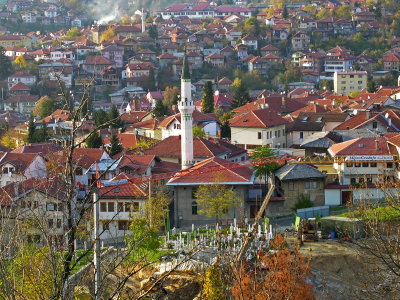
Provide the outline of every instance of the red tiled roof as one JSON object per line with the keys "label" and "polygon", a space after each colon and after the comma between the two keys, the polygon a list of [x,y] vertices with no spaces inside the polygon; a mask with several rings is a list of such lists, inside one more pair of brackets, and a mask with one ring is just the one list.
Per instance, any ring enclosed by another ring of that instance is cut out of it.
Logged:
{"label": "red tiled roof", "polygon": [[147,193],[146,191],[145,191],[137,185],[132,183],[128,183],[124,184],[121,184],[113,186],[109,186],[100,188],[99,192],[99,196],[103,199],[120,198],[142,198],[146,197]]}
{"label": "red tiled roof", "polygon": [[244,127],[255,128],[266,128],[281,125],[287,123],[287,121],[275,112],[271,111],[268,107],[264,109],[256,110],[241,114],[230,119],[229,122],[231,127]]}
{"label": "red tiled roof", "polygon": [[[154,155],[162,157],[181,157],[181,136],[171,136],[156,144],[150,148],[144,151],[145,154],[150,155]],[[215,144],[210,141],[197,137],[193,137],[193,145],[194,157],[210,157],[220,155],[227,152],[226,148]]]}
{"label": "red tiled roof", "polygon": [[[344,142],[335,144],[330,147],[329,150],[334,156],[359,155],[386,155],[390,154],[390,152],[387,143],[387,137],[367,137],[365,138],[359,138]],[[376,141],[378,141],[378,150],[376,147]]]}
{"label": "red tiled roof", "polygon": [[[118,140],[119,138],[120,143],[123,147],[123,148],[127,150],[132,148],[136,146],[139,141],[143,139],[144,140],[146,141],[151,140],[150,138],[141,136],[133,133],[121,133],[117,135]],[[108,145],[110,143],[111,139],[111,137],[107,137],[103,139],[103,143],[104,145]]]}
{"label": "red tiled roof", "polygon": [[263,104],[267,104],[270,110],[279,113],[283,114],[292,112],[306,106],[306,105],[295,100],[290,98],[284,97],[284,103],[282,103],[282,96],[272,95],[274,96],[266,96],[266,98],[262,98],[244,105],[235,109],[234,111],[240,113],[248,112],[253,110],[257,110],[261,108]]}
{"label": "red tiled roof", "polygon": [[3,164],[9,163],[15,166],[16,171],[21,173],[25,171],[28,166],[34,161],[38,154],[34,153],[13,153],[9,152],[7,153],[0,153],[0,166],[5,165]]}
{"label": "red tiled roof", "polygon": [[30,88],[25,84],[21,82],[19,82],[15,84],[8,90],[13,91],[30,91]]}
{"label": "red tiled roof", "polygon": [[53,143],[35,143],[33,144],[27,144],[23,146],[12,151],[10,152],[13,153],[22,153],[39,154],[46,155],[49,153],[53,153],[58,151],[62,148]]}
{"label": "red tiled roof", "polygon": [[112,64],[110,60],[109,60],[103,56],[99,55],[91,55],[87,57],[85,63],[87,65],[110,65]]}
{"label": "red tiled roof", "polygon": [[140,122],[142,118],[148,114],[148,112],[144,111],[129,111],[129,112],[122,114],[120,117],[123,122],[127,124],[131,124],[135,123]]}
{"label": "red tiled roof", "polygon": [[252,184],[253,176],[254,171],[251,168],[242,166],[236,163],[231,163],[223,159],[216,157],[212,157],[210,158],[195,164],[193,167],[181,173],[179,173],[168,182],[168,185],[191,184],[197,185],[201,184],[212,183],[229,184],[227,183],[246,184]]}

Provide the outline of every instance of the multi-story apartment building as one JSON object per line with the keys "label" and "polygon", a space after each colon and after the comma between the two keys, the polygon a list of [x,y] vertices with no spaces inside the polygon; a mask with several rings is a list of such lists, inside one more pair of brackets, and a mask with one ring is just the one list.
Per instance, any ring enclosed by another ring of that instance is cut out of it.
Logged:
{"label": "multi-story apartment building", "polygon": [[366,71],[340,71],[334,73],[334,91],[336,94],[349,95],[351,92],[359,90],[360,91],[367,87],[367,75],[368,75]]}

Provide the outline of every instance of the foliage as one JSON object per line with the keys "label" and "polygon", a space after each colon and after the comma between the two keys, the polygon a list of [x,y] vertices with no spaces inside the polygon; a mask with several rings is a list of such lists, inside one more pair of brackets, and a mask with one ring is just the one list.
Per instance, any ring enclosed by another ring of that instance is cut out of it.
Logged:
{"label": "foliage", "polygon": [[294,207],[294,210],[306,208],[313,207],[314,205],[312,201],[311,201],[309,196],[304,194],[301,194],[299,195]]}
{"label": "foliage", "polygon": [[351,98],[355,98],[359,96],[361,93],[361,91],[357,90],[355,90],[351,92],[350,91],[349,95]]}
{"label": "foliage", "polygon": [[282,83],[284,83],[286,84],[294,82],[298,82],[302,80],[302,76],[301,68],[297,66],[293,66],[290,64],[288,64],[287,69],[284,74],[284,79],[283,77]]}
{"label": "foliage", "polygon": [[253,168],[255,169],[255,176],[260,177],[260,178],[264,177],[265,182],[266,186],[268,183],[268,179],[279,167],[278,163],[272,160],[270,161],[268,160],[275,155],[274,151],[268,146],[259,146],[254,149],[251,155],[251,160],[253,164]]}
{"label": "foliage", "polygon": [[221,133],[221,137],[224,138],[231,138],[231,128],[228,121],[224,121],[220,127]]}
{"label": "foliage", "polygon": [[335,12],[335,15],[340,18],[349,19],[351,18],[352,13],[350,7],[347,5],[342,5],[342,6],[338,8]]}
{"label": "foliage", "polygon": [[11,75],[13,71],[12,64],[10,60],[6,55],[5,57],[5,49],[2,47],[0,47],[0,67],[1,65],[0,72],[0,80],[4,80],[5,79],[10,75]]}
{"label": "foliage", "polygon": [[214,97],[213,93],[212,82],[211,81],[207,81],[204,86],[204,90],[203,97],[201,102],[202,110],[203,113],[212,113],[214,109]]}
{"label": "foliage", "polygon": [[162,90],[167,88],[169,86],[173,86],[177,84],[177,82],[178,81],[174,80],[174,75],[171,68],[163,68],[158,72],[157,76],[158,88]]}
{"label": "foliage", "polygon": [[366,207],[360,206],[356,210],[340,214],[339,216],[343,217],[363,219],[372,220],[370,219],[375,219],[379,222],[396,221],[400,220],[400,211],[397,207],[389,206],[375,207],[377,208],[370,207]]}
{"label": "foliage", "polygon": [[157,39],[158,38],[158,34],[157,27],[156,25],[150,25],[149,29],[148,30],[148,36],[154,39]]}
{"label": "foliage", "polygon": [[100,126],[108,122],[108,116],[106,112],[105,111],[100,109],[94,113],[94,117],[95,125],[99,127]]}
{"label": "foliage", "polygon": [[120,128],[124,127],[124,122],[121,120],[119,112],[115,105],[113,105],[108,113],[108,120],[113,128]]}
{"label": "foliage", "polygon": [[49,135],[47,125],[43,119],[40,129],[39,127],[39,129],[35,131],[35,142],[39,143],[40,142],[44,142],[48,141]]}
{"label": "foliage", "polygon": [[167,86],[163,94],[163,103],[167,106],[169,107],[178,103],[176,102],[175,104],[175,101],[179,98],[177,98],[179,94],[179,89],[177,86],[173,86],[171,87]]}
{"label": "foliage", "polygon": [[153,68],[150,68],[149,75],[147,76],[142,76],[140,79],[139,84],[144,90],[151,91],[155,90],[155,83],[156,83],[155,79],[154,72]]}
{"label": "foliage", "polygon": [[142,208],[142,215],[147,221],[150,227],[151,227],[157,232],[163,227],[165,227],[165,222],[168,212],[168,208],[173,199],[170,196],[168,188],[164,187],[163,188],[157,187],[155,192],[152,196],[149,201],[145,201],[145,202]]}
{"label": "foliage", "polygon": [[107,41],[111,39],[116,35],[114,30],[110,25],[107,30],[106,30],[102,33],[100,38],[100,42]]}
{"label": "foliage", "polygon": [[218,265],[214,264],[206,271],[203,287],[203,291],[205,299],[210,300],[216,300],[223,299],[224,297],[224,283],[223,283],[221,270]]}
{"label": "foliage", "polygon": [[167,115],[168,113],[168,107],[164,105],[161,99],[158,99],[154,108],[152,111],[152,116],[155,118],[163,117]]}
{"label": "foliage", "polygon": [[80,38],[81,34],[78,28],[76,27],[72,27],[69,31],[68,29],[67,35],[66,35],[68,40],[76,40],[79,36]]}
{"label": "foliage", "polygon": [[86,144],[87,148],[99,148],[103,145],[102,140],[100,136],[97,132],[92,132],[89,136],[86,141]]}
{"label": "foliage", "polygon": [[28,127],[27,142],[29,143],[33,143],[35,142],[35,138],[36,124],[35,126],[33,115],[31,115],[28,123]]}
{"label": "foliage", "polygon": [[367,89],[369,93],[375,93],[377,91],[377,87],[375,81],[373,80],[369,80],[367,85]]}
{"label": "foliage", "polygon": [[33,113],[34,115],[40,117],[38,118],[42,119],[50,115],[58,108],[60,108],[60,105],[57,100],[48,96],[44,96],[39,99],[39,100],[34,108]]}
{"label": "foliage", "polygon": [[9,131],[8,131],[4,133],[1,139],[1,143],[2,145],[11,149],[16,149],[17,147],[16,140],[11,136],[11,132]]}
{"label": "foliage", "polygon": [[196,125],[193,128],[193,136],[196,137],[204,138],[205,136],[205,130]]}
{"label": "foliage", "polygon": [[232,101],[231,108],[236,108],[248,103],[250,101],[250,97],[248,93],[248,91],[244,84],[242,80],[238,78],[236,78],[232,84],[232,88],[234,93],[234,97]]}
{"label": "foliage", "polygon": [[288,12],[286,4],[283,9],[282,16],[283,19],[287,19],[289,15]]}
{"label": "foliage", "polygon": [[241,269],[235,272],[236,278],[232,290],[232,295],[234,299],[253,299],[257,300],[266,299],[287,299],[300,300],[315,299],[312,289],[312,284],[307,282],[307,278],[310,274],[310,268],[306,258],[295,249],[292,254],[290,250],[279,250],[272,253],[268,252],[262,257],[260,263],[263,267],[254,266],[249,263],[242,264]]}
{"label": "foliage", "polygon": [[109,152],[110,156],[113,156],[122,152],[123,150],[123,148],[116,134],[111,135],[110,146]]}
{"label": "foliage", "polygon": [[235,191],[232,190],[232,188],[221,184],[215,183],[213,184],[201,185],[195,194],[196,198],[196,201],[200,208],[199,213],[206,215],[209,217],[215,216],[218,223],[220,217],[225,216],[228,212],[229,208],[234,207],[242,201]]}
{"label": "foliage", "polygon": [[17,66],[19,70],[23,70],[27,69],[28,64],[27,63],[23,56],[19,56],[14,60],[16,61],[14,61]]}

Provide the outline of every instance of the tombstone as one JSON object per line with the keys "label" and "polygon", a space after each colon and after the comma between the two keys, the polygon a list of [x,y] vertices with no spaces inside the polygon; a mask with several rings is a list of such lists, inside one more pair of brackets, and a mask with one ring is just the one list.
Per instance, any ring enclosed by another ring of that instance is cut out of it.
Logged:
{"label": "tombstone", "polygon": [[192,233],[194,230],[194,224],[192,224]]}

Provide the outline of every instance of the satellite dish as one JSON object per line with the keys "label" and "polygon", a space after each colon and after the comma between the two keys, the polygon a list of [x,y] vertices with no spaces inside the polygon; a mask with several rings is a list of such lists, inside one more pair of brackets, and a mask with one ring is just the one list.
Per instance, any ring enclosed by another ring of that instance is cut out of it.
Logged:
{"label": "satellite dish", "polygon": [[385,115],[386,120],[387,119],[389,118],[389,114],[387,112]]}
{"label": "satellite dish", "polygon": [[354,115],[357,115],[358,112],[357,109],[354,109],[353,112]]}
{"label": "satellite dish", "polygon": [[219,95],[219,90],[216,90],[214,94],[217,96]]}

